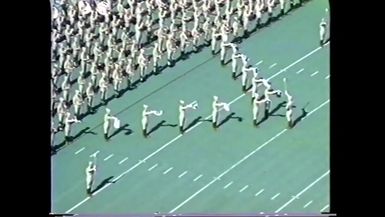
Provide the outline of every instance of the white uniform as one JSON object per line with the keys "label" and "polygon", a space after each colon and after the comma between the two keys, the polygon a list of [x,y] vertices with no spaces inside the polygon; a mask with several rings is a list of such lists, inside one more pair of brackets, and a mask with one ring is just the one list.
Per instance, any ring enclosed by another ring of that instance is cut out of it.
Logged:
{"label": "white uniform", "polygon": [[197,106],[197,102],[195,100],[193,103],[186,105],[185,105],[184,101],[181,100],[180,102],[179,109],[179,128],[181,133],[183,133],[184,123],[185,125],[185,113],[188,108],[194,108],[194,110]]}
{"label": "white uniform", "polygon": [[101,100],[106,100],[106,97],[108,88],[108,84],[106,74],[102,74],[102,76],[99,81],[99,88],[100,88],[99,90],[101,94]]}
{"label": "white uniform", "polygon": [[94,61],[92,64],[90,69],[91,73],[91,82],[93,87],[95,88],[96,86],[97,77],[99,73],[99,70],[96,62]]}
{"label": "white uniform", "polygon": [[242,57],[242,54],[238,53],[238,49],[236,45],[234,44],[232,44],[232,57],[231,55],[232,63],[232,76],[234,80],[237,72],[237,66],[238,58]]}
{"label": "white uniform", "polygon": [[144,136],[146,137],[147,135],[148,119],[148,117],[149,113],[147,112],[148,106],[146,105],[144,105],[144,110],[142,112],[142,131]]}
{"label": "white uniform", "polygon": [[112,73],[113,80],[114,90],[117,92],[119,92],[121,81],[122,83],[122,77],[120,71],[120,67],[118,66],[117,65],[113,71],[113,75]]}
{"label": "white uniform", "polygon": [[108,139],[108,135],[111,123],[109,122],[114,119],[116,118],[110,114],[111,110],[107,108],[106,107],[106,112],[104,116],[103,130],[104,134],[104,137],[107,141]]}
{"label": "white uniform", "polygon": [[76,122],[81,122],[75,118],[71,119],[70,117],[70,113],[68,112],[66,112],[66,114],[64,118],[64,131],[65,139],[68,143],[71,140],[73,139],[71,137],[70,139],[71,125]]}
{"label": "white uniform", "polygon": [[242,75],[241,73],[242,77],[241,76],[242,87],[243,91],[246,91],[246,84],[248,72],[248,58],[244,55],[241,57],[242,61],[242,71],[241,69]]}
{"label": "white uniform", "polygon": [[215,128],[219,127],[217,125],[219,117],[219,112],[218,112],[220,108],[221,107],[225,104],[224,103],[220,103],[217,96],[214,96],[214,99],[212,105],[212,123],[214,128]]}
{"label": "white uniform", "polygon": [[172,64],[173,58],[173,54],[175,51],[174,45],[172,39],[170,35],[169,36],[169,37],[166,42],[167,55],[168,61],[168,65],[171,66]]}
{"label": "white uniform", "polygon": [[94,92],[94,87],[92,83],[90,82],[89,81],[88,86],[86,90],[87,102],[88,110],[92,109],[93,103],[93,98],[95,93]]}
{"label": "white uniform", "polygon": [[83,99],[78,89],[75,93],[72,100],[74,107],[75,117],[79,117],[81,111],[81,107],[83,103]]}
{"label": "white uniform", "polygon": [[324,17],[321,21],[320,26],[319,24],[320,29],[320,33],[319,31],[320,37],[320,44],[321,46],[325,43],[324,39],[325,41],[326,31],[327,24],[324,19]]}
{"label": "white uniform", "polygon": [[144,81],[146,69],[147,67],[147,58],[144,53],[144,49],[141,49],[138,57],[138,61],[140,69],[140,81]]}
{"label": "white uniform", "polygon": [[56,110],[58,117],[59,123],[60,125],[64,124],[64,115],[66,114],[67,110],[67,108],[64,101],[64,98],[61,97],[59,100],[59,102],[56,108]]}
{"label": "white uniform", "polygon": [[77,82],[78,84],[78,89],[81,95],[84,95],[84,90],[85,78],[82,76],[78,76]]}
{"label": "white uniform", "polygon": [[220,35],[222,34],[217,32],[217,28],[214,26],[213,25],[211,32],[211,50],[214,55],[216,47],[216,43],[217,41],[219,36],[222,36]]}
{"label": "white uniform", "polygon": [[68,77],[69,76],[65,76],[61,86],[62,90],[62,93],[65,103],[68,103],[69,97],[70,83]]}
{"label": "white uniform", "polygon": [[257,93],[256,96],[253,101],[253,122],[256,127],[257,125],[257,120],[259,113],[261,104],[265,103],[270,100],[268,97],[263,98],[265,99],[259,100],[259,98],[258,100],[259,96]]}
{"label": "white uniform", "polygon": [[91,191],[94,180],[94,176],[96,171],[96,165],[95,165],[91,162],[90,162],[88,167],[87,167],[85,171],[86,173],[86,186],[87,194],[90,195],[91,195]]}
{"label": "white uniform", "polygon": [[153,57],[152,56],[153,60],[153,68],[155,69],[153,69],[156,74],[157,71],[158,63],[161,58],[161,55],[159,53],[159,46],[157,42],[156,43],[155,41],[154,46],[152,53]]}
{"label": "white uniform", "polygon": [[185,52],[186,45],[188,44],[188,38],[186,34],[186,31],[182,31],[180,35],[180,42],[181,54],[183,55]]}
{"label": "white uniform", "polygon": [[285,90],[285,95],[286,95],[288,100],[286,106],[286,116],[288,123],[288,127],[290,128],[294,126],[291,124],[293,124],[292,120],[294,104],[293,97],[286,91]]}

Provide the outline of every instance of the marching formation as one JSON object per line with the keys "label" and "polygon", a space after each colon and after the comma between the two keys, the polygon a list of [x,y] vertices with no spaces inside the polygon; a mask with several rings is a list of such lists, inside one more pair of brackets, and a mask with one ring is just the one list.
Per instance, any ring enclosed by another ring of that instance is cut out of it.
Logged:
{"label": "marching formation", "polygon": [[[52,127],[52,147],[54,143],[54,134],[64,131],[65,142],[72,142],[71,125],[79,123],[84,116],[96,112],[95,97],[99,94],[100,104],[107,105],[108,99],[121,96],[125,89],[132,89],[134,83],[145,82],[150,75],[159,73],[161,64],[165,61],[167,66],[173,66],[178,58],[191,52],[199,52],[203,46],[211,46],[211,50],[214,56],[219,52],[221,63],[225,65],[225,59],[230,54],[233,80],[237,78],[239,63],[243,91],[246,91],[247,81],[252,72],[252,96],[254,120],[257,119],[259,107],[264,104],[267,112],[272,101],[269,97],[275,95],[280,97],[281,91],[272,89],[269,82],[258,76],[258,69],[249,65],[249,58],[240,52],[237,43],[243,37],[248,37],[250,33],[261,26],[262,15],[268,16],[268,23],[274,18],[272,11],[277,6],[284,15],[286,5],[290,2],[290,8],[297,4],[301,5],[302,1],[284,0],[172,0],[168,1],[158,0],[108,0],[104,1],[90,0],[58,0],[53,2],[52,13],[52,56],[51,99],[52,123],[57,122],[58,128]],[[189,104],[180,99],[179,112],[179,130],[182,134],[185,130],[186,114],[187,109],[197,109],[199,103],[195,101]],[[214,96],[212,118],[213,128],[218,127],[218,113],[221,108],[229,110],[229,104],[219,102],[218,97]],[[114,121],[114,126],[119,126],[119,120],[110,114],[110,110],[106,109],[103,128],[105,138],[109,139],[110,122]],[[152,115],[162,115],[162,111],[152,111],[144,104],[142,123],[143,136],[147,136],[148,118]],[[265,88],[263,95],[258,93],[261,85]],[[113,94],[109,93],[113,88]]]}

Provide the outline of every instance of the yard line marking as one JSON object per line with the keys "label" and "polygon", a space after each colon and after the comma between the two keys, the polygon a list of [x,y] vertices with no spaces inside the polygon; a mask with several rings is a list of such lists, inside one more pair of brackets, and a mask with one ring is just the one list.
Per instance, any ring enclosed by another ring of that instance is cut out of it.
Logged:
{"label": "yard line marking", "polygon": [[178,176],[178,178],[180,178],[184,176],[184,175],[188,173],[188,171],[184,171],[183,173]]}
{"label": "yard line marking", "polygon": [[328,75],[324,78],[326,79],[329,79],[330,75]]}
{"label": "yard line marking", "polygon": [[259,61],[259,62],[254,65],[257,66],[262,63],[263,63],[263,60]]}
{"label": "yard line marking", "polygon": [[296,74],[300,74],[303,70],[304,72],[304,68],[300,69],[300,70],[296,72]]}
{"label": "yard line marking", "polygon": [[202,174],[200,175],[193,180],[194,182],[201,178],[203,175]]}
{"label": "yard line marking", "polygon": [[269,69],[270,69],[277,65],[277,63],[275,63],[271,65],[270,64]]}
{"label": "yard line marking", "polygon": [[[308,53],[304,56],[289,65],[281,70],[270,77],[267,79],[269,80],[280,74],[284,72],[288,69],[305,59],[322,48],[321,46],[320,46]],[[150,158],[171,144],[182,136],[180,133],[179,135],[158,149],[146,157],[144,160],[146,160]],[[126,174],[128,173],[144,162],[139,162],[134,165],[115,178],[112,182],[115,182]],[[69,213],[81,205],[89,199],[89,197],[87,197],[66,211],[65,213]],[[108,183],[94,193],[93,195],[97,194],[111,185],[113,183]],[[204,122],[199,122],[199,123],[195,125],[188,130],[187,129],[186,133],[191,130],[203,123]],[[243,97],[243,96],[247,94],[243,93],[239,98]],[[210,115],[205,118],[206,120],[212,116]],[[325,46],[329,44],[329,42],[328,42],[323,45]]]}
{"label": "yard line marking", "polygon": [[232,180],[231,182],[230,182],[226,185],[222,188],[225,189],[229,187],[233,182]]}
{"label": "yard line marking", "polygon": [[174,168],[172,167],[170,167],[170,168],[163,172],[163,174],[166,174]]}
{"label": "yard line marking", "polygon": [[75,155],[79,154],[79,153],[85,149],[85,147],[82,148],[75,152]]}
{"label": "yard line marking", "polygon": [[[285,132],[287,131],[287,129],[283,129],[278,133],[260,146],[258,147],[233,165],[222,173],[215,179],[214,179],[200,189],[185,200],[169,212],[169,213],[173,213],[174,212],[192,199],[211,185],[223,176],[230,172],[230,171],[236,167],[240,164],[247,159],[256,152],[260,150],[262,148],[267,145]],[[319,106],[315,109],[310,112],[309,113],[306,117],[308,117],[314,112],[320,108],[328,102],[329,102],[329,98],[328,100]]]}
{"label": "yard line marking", "polygon": [[261,189],[260,191],[255,194],[255,197],[262,193],[264,190],[265,189]]}
{"label": "yard line marking", "polygon": [[314,72],[312,75],[311,73],[311,77],[312,77],[320,72],[318,71]]}
{"label": "yard line marking", "polygon": [[104,158],[104,161],[106,161],[111,158],[114,154],[110,154],[108,157]]}
{"label": "yard line marking", "polygon": [[313,201],[312,200],[310,201],[309,202],[305,204],[303,208],[305,208],[310,205]]}
{"label": "yard line marking", "polygon": [[96,156],[100,151],[99,150],[94,153],[89,156],[91,157]]}
{"label": "yard line marking", "polygon": [[281,194],[279,193],[278,193],[272,197],[271,200],[273,200]]}
{"label": "yard line marking", "polygon": [[310,188],[318,182],[323,178],[330,173],[330,170],[329,170],[322,175],[309,185],[300,192],[294,197],[293,197],[287,202],[285,204],[275,211],[275,213],[278,213],[279,212],[292,202],[294,199],[295,201],[295,197],[299,197],[301,195]]}
{"label": "yard line marking", "polygon": [[320,211],[321,212],[325,211],[329,206],[329,204],[327,204],[327,205],[323,207]]}
{"label": "yard line marking", "polygon": [[127,157],[125,158],[118,163],[121,164],[127,160],[129,158]]}
{"label": "yard line marking", "polygon": [[250,186],[247,185],[245,186],[241,189],[240,188],[239,192],[242,192]]}
{"label": "yard line marking", "polygon": [[156,164],[155,164],[151,167],[147,170],[150,171],[159,165],[158,164],[157,162]]}

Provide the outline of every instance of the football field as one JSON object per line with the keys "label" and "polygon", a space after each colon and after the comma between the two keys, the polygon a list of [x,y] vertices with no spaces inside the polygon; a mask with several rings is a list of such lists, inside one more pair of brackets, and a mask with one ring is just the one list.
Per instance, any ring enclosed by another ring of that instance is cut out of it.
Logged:
{"label": "football field", "polygon": [[[158,75],[152,77],[132,90],[127,90],[120,98],[112,98],[107,105],[100,105],[96,113],[83,118],[82,123],[73,125],[72,131],[76,138],[73,142],[67,145],[62,144],[64,136],[60,133],[56,136],[57,150],[52,156],[52,212],[57,213],[193,213],[222,213],[283,212],[292,213],[329,211],[330,196],[329,131],[330,98],[329,43],[319,47],[319,24],[329,5],[327,0],[307,1],[303,6],[289,12],[274,22],[254,32],[240,43],[240,50],[250,58],[250,63],[258,65],[260,76],[270,79],[274,88],[284,90],[283,78],[287,79],[288,90],[293,96],[296,107],[294,111],[295,127],[287,129],[284,101],[287,97],[272,98],[271,111],[267,119],[261,119],[258,127],[253,127],[251,98],[250,93],[242,93],[241,78],[231,79],[231,62],[220,65],[219,55],[212,56],[210,48],[206,47],[202,50],[176,62],[175,66],[166,68]],[[178,111],[179,99],[188,102],[198,100],[199,109],[187,111],[188,130],[183,134],[178,133]],[[111,139],[106,142],[103,137],[103,117],[107,106],[121,121],[122,127],[117,130],[113,129]],[[220,111],[220,127],[215,131],[211,124],[211,106],[214,94],[222,101],[230,103],[231,112]],[[93,197],[89,198],[86,193],[85,170],[94,152],[98,152]],[[148,138],[142,137],[141,124],[143,104],[149,105],[150,109],[164,110],[162,117],[151,116],[149,125],[150,133]],[[163,58],[162,65],[166,62]]]}

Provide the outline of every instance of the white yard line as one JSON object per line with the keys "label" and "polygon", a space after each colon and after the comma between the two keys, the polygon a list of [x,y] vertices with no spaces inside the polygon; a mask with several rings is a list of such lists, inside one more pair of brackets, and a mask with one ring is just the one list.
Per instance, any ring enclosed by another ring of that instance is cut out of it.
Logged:
{"label": "white yard line", "polygon": [[287,202],[275,211],[275,213],[278,213],[279,212],[287,206],[293,201],[309,189],[323,178],[329,174],[330,172],[330,170],[329,170],[322,175],[309,185],[306,187],[294,197],[293,197]]}
{"label": "white yard line", "polygon": [[115,155],[113,154],[111,154],[105,158],[104,157],[104,161],[107,161],[109,159],[113,156]]}
{"label": "white yard line", "polygon": [[119,162],[119,165],[126,161],[128,158],[127,156],[126,158],[125,158]]}
{"label": "white yard line", "polygon": [[75,152],[75,155],[79,154],[81,152],[86,148],[84,147]]}

